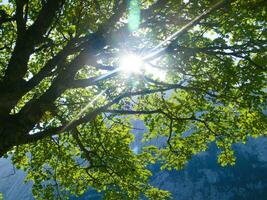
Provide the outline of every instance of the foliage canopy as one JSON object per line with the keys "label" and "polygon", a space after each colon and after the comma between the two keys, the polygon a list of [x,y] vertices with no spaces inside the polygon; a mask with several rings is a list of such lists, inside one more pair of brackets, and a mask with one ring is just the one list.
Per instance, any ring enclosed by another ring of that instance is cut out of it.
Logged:
{"label": "foliage canopy", "polygon": [[[6,156],[10,152],[14,164],[28,173],[28,180],[34,180],[33,193],[37,199],[64,199],[71,194],[81,196],[90,186],[105,193],[105,199],[138,199],[145,195],[151,199],[168,199],[169,193],[149,185],[150,172],[146,166],[160,161],[163,169],[181,169],[192,156],[207,149],[208,143],[215,142],[221,151],[217,161],[223,166],[234,164],[235,160],[232,144],[239,142],[246,142],[247,137],[266,136],[266,116],[263,112],[266,107],[266,34],[267,7],[263,0],[245,0],[225,1],[191,0],[187,1],[177,0],[52,0],[10,0],[0,6],[0,156]],[[165,143],[160,146],[145,146],[139,153],[134,153],[130,146],[134,139],[131,122],[133,118],[143,120],[147,128],[143,140],[148,142],[156,138],[161,138]],[[127,72],[122,70],[120,63],[121,58],[129,54],[141,57],[140,70],[134,71],[128,67],[137,67],[137,60],[129,59]]]}

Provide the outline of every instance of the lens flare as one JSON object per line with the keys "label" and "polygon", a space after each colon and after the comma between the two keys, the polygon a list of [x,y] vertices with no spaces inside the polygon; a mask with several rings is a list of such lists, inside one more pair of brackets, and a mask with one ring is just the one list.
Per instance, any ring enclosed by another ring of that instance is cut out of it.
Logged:
{"label": "lens flare", "polygon": [[141,14],[139,13],[141,13],[140,8],[140,0],[131,0],[129,4],[129,8],[128,23],[128,27],[130,31],[134,31],[138,30],[140,23],[140,18]]}

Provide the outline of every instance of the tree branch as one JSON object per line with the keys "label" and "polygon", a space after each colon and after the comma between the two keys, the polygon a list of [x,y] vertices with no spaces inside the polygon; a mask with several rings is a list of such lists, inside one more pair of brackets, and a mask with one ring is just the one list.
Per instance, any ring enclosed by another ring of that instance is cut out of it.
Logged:
{"label": "tree branch", "polygon": [[26,30],[26,24],[24,20],[24,16],[23,9],[25,3],[24,0],[16,0],[16,11],[15,16],[17,27],[17,31],[18,37],[23,37],[23,35]]}
{"label": "tree branch", "polygon": [[164,113],[161,109],[153,110],[136,110],[138,111],[132,110],[110,110],[108,109],[104,111],[107,113],[111,113],[125,115],[134,115],[138,114],[136,115],[148,114],[163,113]]}
{"label": "tree branch", "polygon": [[[33,142],[43,138],[46,137],[62,133],[71,130],[79,125],[93,120],[100,114],[107,111],[108,108],[115,104],[119,103],[122,99],[133,96],[149,94],[159,92],[170,90],[175,88],[173,86],[173,88],[169,88],[150,90],[146,90],[135,92],[127,92],[122,94],[105,105],[95,109],[95,110],[87,114],[83,117],[81,118],[65,124],[59,127],[55,127],[36,133],[32,135],[29,135],[25,138],[27,138],[26,142]],[[177,84],[176,88],[180,88]]]}
{"label": "tree branch", "polygon": [[[48,0],[47,2],[40,12],[36,20],[30,28],[23,34],[19,33],[17,38],[16,45],[13,52],[9,63],[5,73],[4,79],[3,83],[17,82],[19,83],[25,74],[27,70],[27,63],[29,59],[30,54],[34,51],[34,47],[41,42],[43,34],[47,31],[53,20],[56,13],[60,7],[63,0]],[[18,26],[22,26],[21,23],[24,23],[23,12],[20,10],[24,8],[23,7],[22,1],[18,1],[20,2],[17,9],[19,9],[17,12],[16,20],[19,20]]]}

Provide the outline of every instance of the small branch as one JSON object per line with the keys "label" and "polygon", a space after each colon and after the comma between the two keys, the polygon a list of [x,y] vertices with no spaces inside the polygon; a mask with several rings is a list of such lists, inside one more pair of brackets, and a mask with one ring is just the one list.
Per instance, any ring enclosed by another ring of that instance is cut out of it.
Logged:
{"label": "small branch", "polygon": [[92,164],[91,161],[90,154],[91,152],[86,149],[82,143],[82,142],[79,137],[79,132],[76,126],[72,131],[73,134],[72,134],[78,145],[81,151],[83,151],[87,160],[90,164]]}
{"label": "small branch", "polygon": [[171,139],[173,130],[173,119],[170,119],[169,130],[169,135],[167,139],[167,143],[169,146],[171,150],[172,152],[173,150],[173,148],[171,142],[170,143]]}
{"label": "small branch", "polygon": [[119,20],[125,12],[127,8],[127,0],[122,0],[122,3],[119,4],[116,10],[112,16],[104,23],[100,26],[97,32],[99,35],[99,33],[101,34],[105,34],[110,31],[109,29],[114,27],[114,26]]}
{"label": "small branch", "polygon": [[9,16],[6,12],[5,10],[0,10],[0,29],[2,25],[3,24],[7,22],[11,22],[15,20],[17,18],[14,16]]}
{"label": "small branch", "polygon": [[134,115],[139,114],[137,115],[148,114],[163,113],[161,109],[156,109],[158,110],[140,110],[136,111],[132,110],[105,110],[105,112],[110,113],[120,114],[125,115]]}

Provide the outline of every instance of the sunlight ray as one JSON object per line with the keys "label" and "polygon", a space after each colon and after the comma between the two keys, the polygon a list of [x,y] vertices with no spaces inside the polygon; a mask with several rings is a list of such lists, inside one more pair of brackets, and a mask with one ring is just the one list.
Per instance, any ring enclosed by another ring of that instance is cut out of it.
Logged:
{"label": "sunlight ray", "polygon": [[107,89],[104,90],[99,93],[99,94],[94,97],[96,98],[94,98],[82,109],[81,110],[68,124],[64,127],[64,130],[70,126],[75,120],[80,118],[85,111],[86,113],[86,109],[87,111],[89,107],[93,105],[93,103],[97,101],[107,90]]}
{"label": "sunlight ray", "polygon": [[163,46],[169,43],[169,44],[174,40],[172,39],[176,39],[182,35],[207,15],[227,1],[224,0],[222,0],[212,6],[207,10],[195,18],[185,25],[180,29],[169,36],[164,40],[162,41],[156,46],[150,50],[152,52],[146,56],[145,55],[145,59],[148,59],[154,57],[165,50],[167,48]]}

